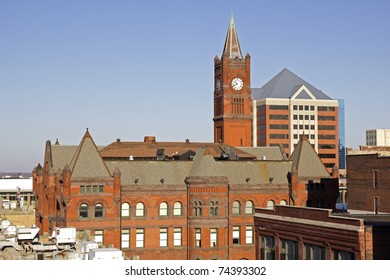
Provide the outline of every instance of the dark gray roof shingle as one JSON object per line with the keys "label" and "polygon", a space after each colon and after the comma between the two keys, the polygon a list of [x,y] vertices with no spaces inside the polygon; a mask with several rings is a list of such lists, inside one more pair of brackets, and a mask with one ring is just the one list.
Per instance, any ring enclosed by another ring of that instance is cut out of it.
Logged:
{"label": "dark gray roof shingle", "polygon": [[[316,99],[320,99],[331,100],[331,98],[329,97],[320,90],[316,88],[286,68],[285,68],[269,81],[261,88],[252,88],[252,95],[254,100],[261,100],[267,98],[281,98],[290,99],[297,91],[304,84],[306,87]],[[300,94],[298,98],[301,99],[307,98],[312,99],[306,92],[302,95]]]}

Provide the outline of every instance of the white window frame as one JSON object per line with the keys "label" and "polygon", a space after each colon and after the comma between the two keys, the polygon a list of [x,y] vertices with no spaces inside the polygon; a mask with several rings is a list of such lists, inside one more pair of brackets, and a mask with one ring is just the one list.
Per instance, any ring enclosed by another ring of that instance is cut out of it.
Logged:
{"label": "white window frame", "polygon": [[95,230],[94,233],[95,238],[95,242],[96,242],[101,245],[103,245],[104,239],[104,230]]}
{"label": "white window frame", "polygon": [[240,226],[233,226],[232,229],[232,244],[240,244]]}
{"label": "white window frame", "polygon": [[253,201],[249,200],[247,202],[246,200],[245,210],[245,214],[253,214],[254,212],[254,205]]}
{"label": "white window frame", "polygon": [[174,229],[174,246],[178,247],[182,246],[182,228],[176,227]]}
{"label": "white window frame", "polygon": [[121,248],[130,248],[130,229],[122,229],[121,234]]}
{"label": "white window frame", "polygon": [[232,215],[240,215],[241,213],[241,203],[237,200],[235,200],[232,205]]}
{"label": "white window frame", "polygon": [[136,217],[144,217],[145,215],[145,207],[143,203],[142,202],[138,202],[136,205]]}
{"label": "white window frame", "polygon": [[144,246],[144,240],[145,230],[142,228],[137,228],[136,231],[136,247],[139,248],[143,248]]}
{"label": "white window frame", "polygon": [[168,228],[160,228],[160,247],[168,247]]}
{"label": "white window frame", "polygon": [[122,217],[129,217],[130,215],[130,204],[126,202],[124,204],[123,202],[121,209],[121,213]]}
{"label": "white window frame", "polygon": [[253,226],[249,225],[249,227],[247,224],[246,229],[246,244],[251,244],[255,243],[253,241]]}
{"label": "white window frame", "polygon": [[178,201],[176,203],[175,201],[173,215],[176,216],[182,216],[182,203]]}
{"label": "white window frame", "polygon": [[161,202],[159,208],[159,216],[168,216],[168,203],[166,202]]}
{"label": "white window frame", "polygon": [[275,206],[275,202],[273,200],[269,200],[267,203],[266,209],[267,208],[268,209],[272,209],[273,210]]}
{"label": "white window frame", "polygon": [[210,247],[217,247],[218,245],[218,232],[217,228],[211,228],[210,231]]}
{"label": "white window frame", "polygon": [[195,231],[195,247],[201,247],[201,228],[196,228]]}

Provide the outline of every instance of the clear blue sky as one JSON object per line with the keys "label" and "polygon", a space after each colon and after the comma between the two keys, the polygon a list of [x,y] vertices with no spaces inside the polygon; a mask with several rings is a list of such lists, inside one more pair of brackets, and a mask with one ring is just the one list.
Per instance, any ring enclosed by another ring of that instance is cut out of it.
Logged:
{"label": "clear blue sky", "polygon": [[213,58],[221,55],[231,13],[233,12],[243,53],[251,55],[252,87],[260,87],[285,67],[335,99],[345,99],[346,113],[346,146],[355,148],[365,144],[365,130],[373,128],[389,128],[390,80],[390,1],[329,0],[325,1],[237,1],[215,0],[181,1],[69,0],[0,0],[0,171],[31,171],[38,163],[42,163],[45,141],[59,139],[61,144],[78,145],[87,126],[97,145],[106,145],[120,138],[124,141],[143,141],[144,135],[155,135],[158,141],[213,141]]}

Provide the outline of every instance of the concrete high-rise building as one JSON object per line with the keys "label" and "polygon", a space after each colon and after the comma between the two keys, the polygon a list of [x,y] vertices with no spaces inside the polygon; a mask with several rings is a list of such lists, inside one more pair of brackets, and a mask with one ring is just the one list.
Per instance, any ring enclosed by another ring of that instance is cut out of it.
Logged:
{"label": "concrete high-rise building", "polygon": [[289,70],[285,68],[261,88],[252,88],[253,102],[252,108],[253,128],[253,146],[266,146],[283,145],[287,154],[291,154],[295,148],[302,135],[306,135],[315,150],[329,171],[335,166],[339,166],[338,133],[338,101],[331,98]]}
{"label": "concrete high-rise building", "polygon": [[366,145],[369,146],[390,146],[390,129],[374,129],[370,130],[366,130]]}

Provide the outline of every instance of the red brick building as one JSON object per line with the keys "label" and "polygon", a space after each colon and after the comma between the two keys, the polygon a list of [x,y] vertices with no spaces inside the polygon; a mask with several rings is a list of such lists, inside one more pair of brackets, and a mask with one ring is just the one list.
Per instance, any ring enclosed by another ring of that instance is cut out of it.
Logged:
{"label": "red brick building", "polygon": [[390,206],[389,202],[390,198],[390,157],[388,149],[378,147],[372,148],[366,147],[357,152],[353,153],[351,150],[347,156],[347,162],[348,170],[347,174],[348,190],[348,208],[352,209],[370,211],[374,213],[386,212],[390,214]]}
{"label": "red brick building", "polygon": [[214,60],[214,79],[215,83],[214,92],[214,143],[223,142],[233,146],[241,146],[245,147],[252,146],[252,119],[251,112],[252,100],[250,84],[250,56],[248,53],[244,58],[242,54],[236,29],[233,18],[231,17],[221,60],[217,55]]}
{"label": "red brick building", "polygon": [[286,153],[290,156],[298,143],[302,135],[306,135],[330,173],[332,168],[339,165],[338,136],[338,101],[331,98],[315,87],[285,68],[268,82],[260,88],[251,88],[250,55],[243,57],[233,17],[231,18],[221,59],[217,55],[214,60],[214,143],[222,142],[237,147],[261,146],[265,147],[279,145],[283,145]]}
{"label": "red brick building", "polygon": [[255,209],[254,220],[256,236],[256,259],[267,260],[273,259],[278,260],[370,260],[390,259],[389,235],[390,231],[390,215],[377,215],[353,212],[335,213],[328,209],[294,207],[277,205],[274,209]]}
{"label": "red brick building", "polygon": [[[53,145],[47,140],[43,168],[40,164],[33,170],[33,189],[36,199],[36,222],[42,233],[50,233],[55,226],[75,226],[81,236],[88,231],[101,245],[119,247],[129,258],[152,259],[255,259],[253,216],[254,207],[272,208],[277,204],[305,206],[308,200],[310,204],[320,203],[324,206],[330,207],[335,204],[338,194],[338,180],[331,177],[308,141],[304,137],[292,157],[293,161],[283,160],[282,153],[274,160],[269,152],[266,156],[265,148],[260,148],[258,156],[227,145],[212,143],[191,143],[157,142],[154,137],[146,137],[144,142],[123,142],[119,140],[105,147],[97,147],[88,130],[78,146]],[[323,200],[313,200],[312,193]]]}

